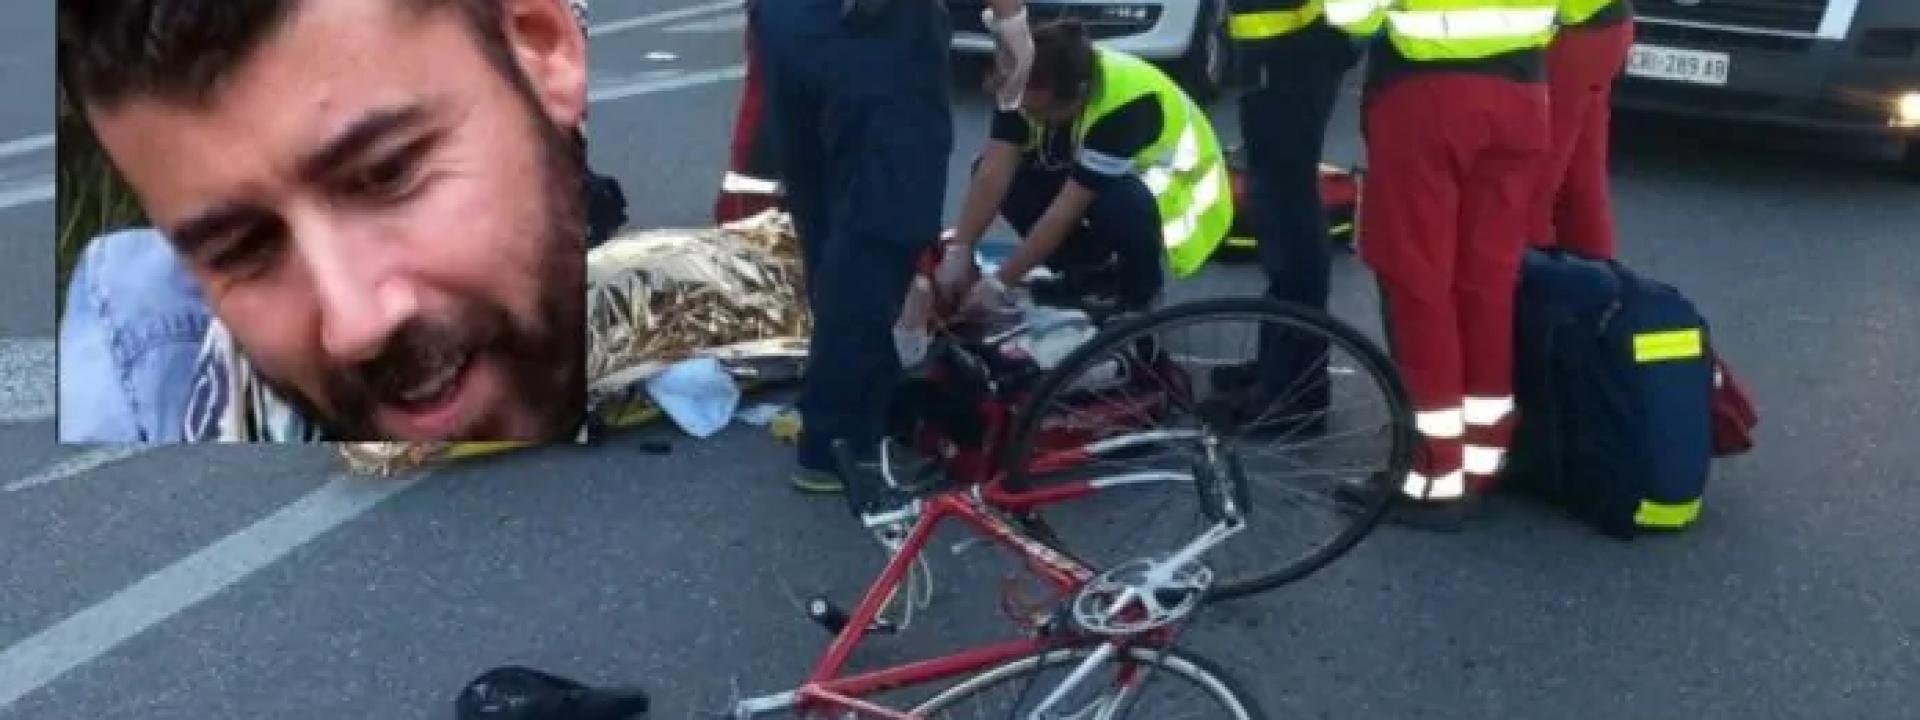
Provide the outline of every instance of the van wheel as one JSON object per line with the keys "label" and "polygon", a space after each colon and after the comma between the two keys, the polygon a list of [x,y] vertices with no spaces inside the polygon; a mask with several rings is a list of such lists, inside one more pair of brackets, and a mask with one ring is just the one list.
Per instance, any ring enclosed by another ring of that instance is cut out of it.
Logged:
{"label": "van wheel", "polygon": [[1186,54],[1177,60],[1174,75],[1198,103],[1207,104],[1221,96],[1232,76],[1234,47],[1228,31],[1227,20],[1228,16],[1222,3],[1209,1],[1203,6]]}

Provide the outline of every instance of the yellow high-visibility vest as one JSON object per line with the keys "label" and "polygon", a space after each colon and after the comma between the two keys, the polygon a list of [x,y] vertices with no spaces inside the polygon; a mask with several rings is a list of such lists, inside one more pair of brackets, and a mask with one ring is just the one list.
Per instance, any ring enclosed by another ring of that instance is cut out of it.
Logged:
{"label": "yellow high-visibility vest", "polygon": [[[1160,108],[1163,120],[1159,138],[1132,158],[1133,168],[1156,199],[1161,218],[1163,239],[1174,276],[1184,278],[1196,273],[1222,244],[1232,225],[1234,212],[1232,188],[1223,151],[1208,116],[1173,80],[1152,64],[1125,53],[1095,46],[1098,82],[1072,129],[1073,148],[1080,148],[1090,127],[1119,108],[1142,97],[1153,96]],[[1046,133],[1029,117],[1028,150],[1034,149]]]}
{"label": "yellow high-visibility vest", "polygon": [[1399,54],[1411,60],[1474,60],[1516,51],[1543,48],[1553,39],[1563,0],[1326,0],[1325,17],[1330,24],[1356,36],[1373,36],[1383,29]]}

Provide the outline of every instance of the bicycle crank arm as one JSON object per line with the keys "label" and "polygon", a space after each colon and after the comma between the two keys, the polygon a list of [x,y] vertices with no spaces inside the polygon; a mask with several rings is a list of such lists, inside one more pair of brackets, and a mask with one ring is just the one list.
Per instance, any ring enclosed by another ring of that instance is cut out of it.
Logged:
{"label": "bicycle crank arm", "polygon": [[[824,597],[816,597],[807,602],[807,616],[833,635],[838,636],[850,622],[851,618],[845,610]],[[867,632],[886,634],[897,634],[898,626],[883,618],[878,618],[868,627]]]}

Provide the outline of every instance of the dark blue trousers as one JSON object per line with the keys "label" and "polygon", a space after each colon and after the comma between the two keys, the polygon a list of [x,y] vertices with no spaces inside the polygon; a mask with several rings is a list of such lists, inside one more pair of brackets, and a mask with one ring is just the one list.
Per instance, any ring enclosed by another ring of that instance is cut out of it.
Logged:
{"label": "dark blue trousers", "polygon": [[809,363],[798,403],[804,422],[798,463],[810,470],[835,472],[832,441],[846,438],[857,455],[870,456],[880,437],[890,393],[901,373],[890,332],[906,297],[916,257],[939,238],[953,134],[948,94],[950,28],[944,5],[930,0],[893,0],[862,24],[842,20],[842,0],[765,0],[753,4],[758,41],[766,72],[767,117],[781,158],[786,197],[801,247],[813,323]]}
{"label": "dark blue trousers", "polygon": [[[1257,64],[1258,83],[1240,99],[1241,130],[1247,153],[1249,182],[1244,212],[1249,214],[1270,297],[1324,311],[1328,304],[1331,249],[1319,187],[1319,172],[1327,126],[1346,72],[1357,62],[1359,51],[1347,37],[1320,22],[1294,34],[1253,44],[1244,49],[1246,60]],[[1261,341],[1260,376],[1301,393],[1298,400],[1318,410],[1327,404],[1325,381],[1300,381],[1305,372],[1325,373],[1326,346],[1317,340],[1283,337],[1277,332],[1265,332]]]}

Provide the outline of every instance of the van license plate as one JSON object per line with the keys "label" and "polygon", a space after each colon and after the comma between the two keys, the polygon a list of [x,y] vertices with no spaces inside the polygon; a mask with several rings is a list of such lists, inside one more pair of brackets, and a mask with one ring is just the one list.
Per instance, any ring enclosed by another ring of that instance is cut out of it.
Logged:
{"label": "van license plate", "polygon": [[1729,80],[1730,58],[1726,53],[1709,52],[1636,44],[1632,49],[1625,72],[1632,76],[1716,86],[1725,86]]}

